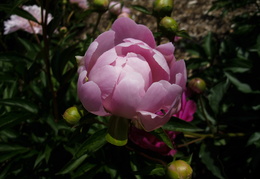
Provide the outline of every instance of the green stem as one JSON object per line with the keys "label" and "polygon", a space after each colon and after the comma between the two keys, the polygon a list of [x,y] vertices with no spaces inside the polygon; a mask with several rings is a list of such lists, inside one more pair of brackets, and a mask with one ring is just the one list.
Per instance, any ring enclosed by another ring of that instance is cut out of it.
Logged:
{"label": "green stem", "polygon": [[[42,0],[41,16],[43,36],[43,40],[44,44],[43,51],[45,65],[47,78],[47,83],[52,95],[52,101],[53,113],[55,120],[58,120],[59,118],[58,107],[57,98],[57,94],[55,90],[54,89],[53,84],[51,78],[51,68],[49,54],[49,49],[50,51],[49,44],[50,43],[49,38],[47,32],[47,24],[49,5],[49,0],[45,0],[45,4]],[[45,15],[43,12],[43,7],[45,10]]]}
{"label": "green stem", "polygon": [[128,136],[129,120],[121,117],[115,116],[111,116],[111,117],[109,120],[108,130],[108,134],[106,136],[106,140],[110,143],[117,146],[122,146],[126,145],[126,144],[128,140]]}

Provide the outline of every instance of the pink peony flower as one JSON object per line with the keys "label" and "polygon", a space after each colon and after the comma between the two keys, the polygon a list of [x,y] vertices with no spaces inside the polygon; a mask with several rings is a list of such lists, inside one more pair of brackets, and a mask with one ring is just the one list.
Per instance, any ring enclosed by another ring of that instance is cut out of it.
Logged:
{"label": "pink peony flower", "polygon": [[[129,138],[132,142],[145,149],[148,149],[152,151],[157,152],[163,155],[168,155],[173,156],[177,151],[178,150],[172,149],[171,149],[162,141],[158,139],[153,135],[150,133],[143,130],[137,129],[136,127],[132,126],[129,134]],[[182,96],[182,103],[180,111],[177,113],[173,115],[185,121],[189,122],[193,120],[193,115],[196,111],[196,104],[195,102],[191,100],[187,100],[186,93],[185,91]],[[173,144],[176,136],[179,132],[170,131],[166,131]]]}
{"label": "pink peony flower", "polygon": [[82,8],[84,10],[88,9],[89,7],[88,1],[86,0],[70,0],[70,3],[74,3],[78,5],[78,7]]}
{"label": "pink peony flower", "polygon": [[[82,66],[78,68],[79,75],[77,87],[78,87],[78,96],[84,107],[91,113],[102,116],[108,116],[113,115],[129,119],[136,123],[140,124],[146,131],[151,131],[164,125],[170,118],[174,114],[178,112],[181,106],[181,96],[186,83],[186,69],[184,60],[176,61],[173,54],[174,48],[172,42],[157,46],[152,33],[145,25],[137,25],[134,21],[129,18],[121,17],[116,20],[109,31],[105,32],[98,36],[96,40],[92,42],[80,63]],[[157,114],[160,110],[167,111],[165,114]]]}
{"label": "pink peony flower", "polygon": [[[28,20],[22,17],[16,15],[12,15],[10,18],[10,20],[5,21],[4,24],[4,34],[8,34],[14,32],[18,30],[23,30],[30,33],[34,34],[42,34],[42,29],[41,22],[42,24],[41,13],[41,8],[35,5],[31,5],[33,6],[22,6],[22,9],[32,14],[39,23],[38,23],[31,21]],[[47,21],[48,24],[53,18],[51,14],[48,14]],[[45,10],[43,10],[43,14],[45,14]]]}

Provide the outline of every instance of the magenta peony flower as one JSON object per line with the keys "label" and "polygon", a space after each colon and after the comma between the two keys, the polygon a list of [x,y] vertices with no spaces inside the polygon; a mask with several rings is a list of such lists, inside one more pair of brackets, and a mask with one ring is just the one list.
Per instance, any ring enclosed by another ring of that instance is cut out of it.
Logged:
{"label": "magenta peony flower", "polygon": [[[137,129],[136,127],[132,126],[130,130],[129,137],[129,138],[132,142],[145,149],[148,149],[152,151],[157,152],[163,155],[168,155],[173,156],[177,151],[173,149],[171,149],[162,141],[158,139],[153,135],[150,133],[143,130]],[[186,93],[185,91],[182,96],[182,103],[180,111],[177,113],[173,115],[185,121],[189,122],[193,120],[193,115],[196,111],[196,104],[195,102],[191,100],[187,100]],[[178,132],[170,131],[166,131],[168,135],[172,142],[173,143]]]}
{"label": "magenta peony flower", "polygon": [[74,3],[78,5],[78,7],[79,7],[84,10],[88,9],[89,7],[88,1],[86,0],[68,0],[71,1],[69,2],[73,4]]}
{"label": "magenta peony flower", "polygon": [[[10,20],[5,21],[4,24],[4,34],[8,34],[14,32],[18,30],[23,30],[30,33],[34,34],[42,34],[42,30],[41,21],[42,21],[41,16],[41,8],[35,5],[31,5],[33,6],[22,6],[22,9],[32,14],[39,23],[39,24],[35,22],[31,21],[28,20],[22,17],[16,15],[12,15],[10,18]],[[53,18],[51,14],[48,14],[47,21],[48,24]],[[43,10],[43,14],[45,14],[45,10]]]}
{"label": "magenta peony flower", "polygon": [[[78,96],[84,107],[90,112],[97,115],[104,116],[114,115],[124,118],[131,119],[134,123],[138,123],[147,131],[151,131],[164,125],[170,118],[174,114],[178,112],[181,106],[181,96],[186,83],[186,69],[184,60],[176,61],[173,54],[174,48],[172,42],[157,46],[152,33],[145,25],[137,25],[134,21],[129,18],[121,17],[116,20],[109,31],[105,32],[98,36],[96,40],[92,42],[80,63],[82,65],[79,69],[78,88]],[[160,111],[168,111],[162,114],[156,114]]]}

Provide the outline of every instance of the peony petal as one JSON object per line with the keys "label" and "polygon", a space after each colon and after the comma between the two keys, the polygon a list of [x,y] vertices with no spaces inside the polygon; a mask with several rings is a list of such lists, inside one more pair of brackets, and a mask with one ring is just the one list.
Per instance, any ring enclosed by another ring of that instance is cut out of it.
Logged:
{"label": "peony petal", "polygon": [[124,68],[125,70],[129,71],[131,70],[140,74],[141,74],[145,82],[145,84],[144,88],[146,91],[151,84],[152,82],[152,77],[151,70],[149,65],[145,59],[141,56],[137,54],[132,53],[128,53],[126,57],[125,58],[127,59],[126,64]]}
{"label": "peony petal", "polygon": [[156,46],[156,45],[153,34],[152,33],[146,26],[142,25],[138,25],[132,20],[130,18],[122,17],[123,18],[119,18],[113,23],[112,28],[112,30],[115,31],[116,34],[115,39],[115,43],[116,45],[120,43],[122,43],[125,38],[132,38],[140,40],[148,44],[151,48],[155,48]]}
{"label": "peony petal", "polygon": [[86,67],[87,71],[90,71],[96,62],[99,57],[104,53],[114,47],[114,38],[115,32],[110,30],[111,31],[107,31],[98,36],[96,40],[93,42],[92,43],[86,53],[85,62]]}
{"label": "peony petal", "polygon": [[184,89],[186,88],[187,74],[186,70],[186,66],[184,60],[179,60],[177,61],[172,63],[170,69],[170,83],[174,83],[180,86]]}
{"label": "peony petal", "polygon": [[127,44],[127,47],[125,43],[119,44],[120,45],[116,46],[116,50],[118,55],[126,56],[127,54],[132,52],[133,53],[141,55],[148,63],[151,69],[152,73],[153,81],[168,80],[169,80],[170,76],[169,77],[170,72],[169,67],[164,57],[159,51],[149,48],[146,47],[148,46],[137,44],[132,44],[131,46],[129,41]]}
{"label": "peony petal", "polygon": [[78,96],[84,107],[86,109],[90,112],[97,115],[104,116],[110,115],[111,114],[107,113],[103,107],[101,97],[101,91],[97,84],[91,81],[87,82],[85,82],[86,75],[87,73],[86,71],[82,71],[80,74],[78,81],[78,87],[77,92],[78,90]]}
{"label": "peony petal", "polygon": [[[102,95],[101,95],[103,100],[104,99],[112,93],[114,88],[116,84],[122,68],[118,67],[115,67],[108,65],[104,66],[100,67],[102,68],[96,68],[92,70],[91,71],[89,75],[89,79],[98,85],[101,91]],[[109,77],[108,75],[109,73]]]}
{"label": "peony petal", "polygon": [[129,119],[133,117],[136,113],[136,108],[137,106],[140,102],[141,98],[144,94],[144,80],[140,74],[134,72],[132,73],[126,73],[122,72],[124,77],[123,78],[115,88],[115,90],[113,94],[110,99],[104,100],[104,102],[105,108],[113,114],[122,117],[129,118]]}
{"label": "peony petal", "polygon": [[180,108],[180,97],[179,97],[174,100],[170,109],[164,116],[158,115],[157,114],[146,111],[138,111],[137,119],[139,119],[144,129],[149,132],[154,130],[162,126],[167,123],[173,114],[177,112]]}
{"label": "peony petal", "polygon": [[169,43],[158,45],[160,46],[156,47],[156,51],[157,50],[162,53],[168,63],[169,63],[174,60],[175,62],[174,52],[175,48],[173,44],[169,42]]}
{"label": "peony petal", "polygon": [[182,90],[179,86],[174,84],[172,86],[169,82],[165,81],[160,81],[152,84],[142,99],[142,100],[139,106],[138,107],[138,111],[148,111],[154,113],[155,113],[161,110],[162,109],[166,111],[170,110],[170,108],[172,105],[173,101],[175,101],[175,98],[179,97],[181,95],[182,91]]}

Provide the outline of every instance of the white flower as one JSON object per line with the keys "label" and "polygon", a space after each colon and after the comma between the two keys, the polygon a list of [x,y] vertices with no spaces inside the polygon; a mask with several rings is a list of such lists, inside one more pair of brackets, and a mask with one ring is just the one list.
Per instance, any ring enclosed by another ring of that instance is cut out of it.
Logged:
{"label": "white flower", "polygon": [[[41,8],[36,5],[31,5],[33,6],[22,6],[22,9],[28,12],[33,16],[35,17],[35,18],[39,23],[34,22],[24,18],[16,15],[12,15],[9,20],[5,21],[4,24],[4,33],[5,35],[16,31],[19,30],[23,30],[29,33],[36,34],[42,34],[42,27],[41,22],[42,24],[41,12]],[[47,21],[47,25],[53,18],[51,14],[48,14]],[[43,14],[45,17],[45,10],[43,10]]]}

